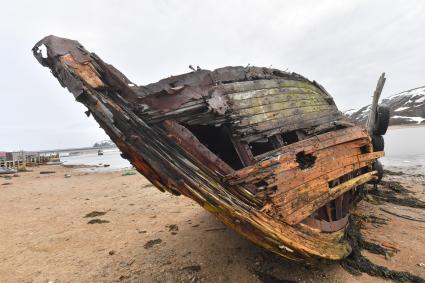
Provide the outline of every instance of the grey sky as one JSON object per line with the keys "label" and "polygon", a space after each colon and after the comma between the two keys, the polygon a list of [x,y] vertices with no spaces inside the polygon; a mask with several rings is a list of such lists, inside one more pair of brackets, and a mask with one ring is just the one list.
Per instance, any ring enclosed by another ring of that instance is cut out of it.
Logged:
{"label": "grey sky", "polygon": [[73,96],[63,89],[48,71],[36,62],[29,49],[40,39],[50,34],[79,40],[88,50],[94,52],[119,69],[138,85],[156,81],[164,77],[190,71],[187,66],[192,63],[208,70],[228,65],[248,65],[269,66],[294,71],[319,82],[333,95],[338,106],[342,110],[361,106],[368,103],[381,71],[387,72],[387,83],[384,89],[384,97],[410,88],[425,85],[425,2],[421,1],[201,1],[78,1],[57,1],[5,1],[0,7],[0,34],[1,38],[0,55],[0,150],[61,148],[76,146],[91,146],[95,141],[107,138],[92,118],[87,118],[83,112],[85,108],[74,100]]}

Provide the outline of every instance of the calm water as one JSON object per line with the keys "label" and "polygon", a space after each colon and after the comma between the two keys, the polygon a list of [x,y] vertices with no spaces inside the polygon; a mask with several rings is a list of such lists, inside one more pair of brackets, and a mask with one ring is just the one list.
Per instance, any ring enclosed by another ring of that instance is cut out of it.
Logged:
{"label": "calm water", "polygon": [[385,148],[386,156],[382,159],[382,163],[388,167],[398,167],[401,169],[411,169],[419,173],[425,174],[425,127],[418,127],[415,128],[389,129],[384,137],[385,141]]}
{"label": "calm water", "polygon": [[108,167],[104,167],[88,168],[84,170],[101,171],[105,171],[118,170],[131,167],[131,164],[125,159],[120,156],[121,152],[117,149],[112,149],[108,150],[103,150],[104,155],[98,155],[96,151],[91,152],[80,155],[74,156],[61,156],[60,158],[63,163],[67,165],[99,165],[101,166],[105,164],[111,165]]}
{"label": "calm water", "polygon": [[[388,168],[408,169],[420,173],[425,174],[425,127],[420,127],[416,128],[390,129],[384,137],[385,141],[385,146],[386,156],[382,159],[382,163]],[[65,157],[60,157],[64,164],[81,165],[98,165],[109,164],[110,167],[103,167],[91,168],[87,170],[103,171],[116,170],[131,167],[131,164],[120,156],[120,151],[116,149],[104,151],[104,155],[98,156],[96,151],[90,153],[77,156]]]}

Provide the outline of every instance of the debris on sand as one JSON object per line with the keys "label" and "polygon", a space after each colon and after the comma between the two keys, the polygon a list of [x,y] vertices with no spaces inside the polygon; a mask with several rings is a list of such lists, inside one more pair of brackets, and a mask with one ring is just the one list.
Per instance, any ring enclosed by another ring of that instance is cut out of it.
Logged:
{"label": "debris on sand", "polygon": [[93,211],[89,213],[84,216],[84,218],[92,218],[104,215],[108,212],[98,211]]}
{"label": "debris on sand", "polygon": [[367,194],[377,200],[387,202],[398,205],[403,206],[425,209],[425,202],[422,201],[416,198],[411,196],[412,192],[403,187],[400,182],[394,181],[382,181],[380,185],[379,184],[377,189],[368,190]]}
{"label": "debris on sand", "polygon": [[402,176],[407,174],[401,171],[396,171],[384,170],[384,174],[387,175],[398,176]]}
{"label": "debris on sand", "polygon": [[40,171],[40,174],[53,174],[57,172],[54,171]]}
{"label": "debris on sand", "polygon": [[169,225],[164,226],[169,229],[168,230],[171,232],[174,232],[179,230],[178,225],[174,224],[171,224]]}
{"label": "debris on sand", "polygon": [[397,217],[413,221],[420,222],[425,222],[425,219],[414,218],[414,217],[408,215],[404,215],[398,214],[394,212],[387,210],[383,208],[381,208],[379,209],[387,213]]}
{"label": "debris on sand", "polygon": [[387,224],[388,220],[388,219],[383,218],[373,215],[369,215],[353,213],[354,216],[358,218],[363,222],[369,223],[376,227],[378,227]]}
{"label": "debris on sand", "polygon": [[219,227],[217,228],[213,228],[205,229],[204,231],[208,232],[213,231],[222,231],[226,230],[226,227]]}
{"label": "debris on sand", "polygon": [[115,253],[115,251],[114,250],[110,250],[109,253],[109,255],[114,255]]}
{"label": "debris on sand", "polygon": [[355,219],[352,216],[351,220],[351,224],[347,230],[347,237],[351,244],[352,248],[352,253],[341,262],[341,266],[350,273],[357,276],[366,273],[372,276],[380,277],[393,280],[397,282],[425,282],[425,280],[419,277],[407,272],[395,271],[383,266],[377,265],[372,262],[360,253],[364,249],[365,249],[372,253],[387,256],[388,250],[376,244],[366,241],[362,237]]}
{"label": "debris on sand", "polygon": [[109,221],[107,220],[99,219],[95,218],[97,219],[93,219],[87,222],[87,224],[98,224],[109,223]]}
{"label": "debris on sand", "polygon": [[161,239],[157,238],[159,239],[149,240],[149,241],[145,243],[144,248],[147,249],[151,248],[156,245],[160,244],[162,241],[162,239]]}
{"label": "debris on sand", "polygon": [[189,265],[191,266],[186,266],[181,268],[181,270],[183,270],[191,272],[199,272],[201,270],[201,266],[199,265]]}
{"label": "debris on sand", "polygon": [[3,186],[10,185],[13,183],[7,182],[6,183],[2,183]]}
{"label": "debris on sand", "polygon": [[295,281],[283,279],[280,279],[268,273],[260,271],[257,271],[256,274],[260,282],[265,283],[296,283]]}
{"label": "debris on sand", "polygon": [[[360,232],[360,228],[364,219],[368,220],[370,218],[359,217],[353,213],[350,218],[350,224],[346,232],[346,237],[352,248],[352,253],[341,262],[341,266],[353,275],[360,275],[365,272],[370,275],[392,280],[398,282],[425,282],[425,280],[417,276],[407,272],[395,271],[383,266],[377,265],[373,263],[367,258],[361,254],[361,250],[366,250],[372,253],[385,256],[387,259],[394,252],[398,252],[398,248],[393,247],[386,248],[380,245],[364,240]],[[425,203],[413,197],[407,196],[413,193],[404,188],[399,182],[391,181],[383,181],[379,188],[367,192],[382,201],[384,201],[402,206],[406,206],[418,208],[425,208]],[[379,219],[380,223],[387,222]],[[388,213],[388,210],[381,209]]]}
{"label": "debris on sand", "polygon": [[131,171],[130,172],[126,172],[121,175],[123,176],[129,176],[136,175],[136,173]]}

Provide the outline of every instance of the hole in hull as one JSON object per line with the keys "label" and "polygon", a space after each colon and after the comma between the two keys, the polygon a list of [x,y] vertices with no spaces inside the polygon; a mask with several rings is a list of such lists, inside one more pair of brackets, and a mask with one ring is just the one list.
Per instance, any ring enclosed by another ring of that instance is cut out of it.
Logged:
{"label": "hole in hull", "polygon": [[225,162],[231,167],[236,170],[240,169],[244,167],[233,145],[228,133],[224,127],[224,126],[217,127],[209,125],[184,125],[187,129],[191,131],[194,136],[204,145],[212,152]]}

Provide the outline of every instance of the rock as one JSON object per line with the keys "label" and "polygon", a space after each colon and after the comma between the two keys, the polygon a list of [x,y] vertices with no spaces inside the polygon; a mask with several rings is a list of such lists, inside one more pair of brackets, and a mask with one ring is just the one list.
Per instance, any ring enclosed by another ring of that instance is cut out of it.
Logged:
{"label": "rock", "polygon": [[114,250],[110,250],[109,253],[109,255],[114,255],[115,253],[115,251]]}

